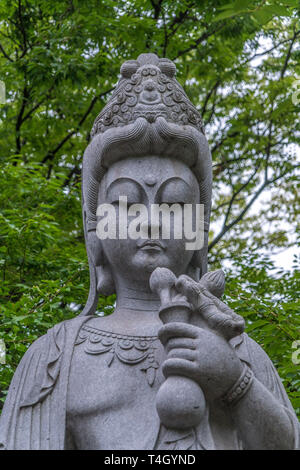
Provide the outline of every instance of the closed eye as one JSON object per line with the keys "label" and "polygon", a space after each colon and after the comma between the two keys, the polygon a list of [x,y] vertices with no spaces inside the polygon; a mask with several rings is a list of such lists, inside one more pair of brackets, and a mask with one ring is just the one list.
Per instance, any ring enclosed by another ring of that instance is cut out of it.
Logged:
{"label": "closed eye", "polygon": [[177,201],[169,202],[165,202],[163,201],[159,204],[165,204],[169,206],[170,207],[175,204],[179,205],[183,207],[186,203],[184,202]]}

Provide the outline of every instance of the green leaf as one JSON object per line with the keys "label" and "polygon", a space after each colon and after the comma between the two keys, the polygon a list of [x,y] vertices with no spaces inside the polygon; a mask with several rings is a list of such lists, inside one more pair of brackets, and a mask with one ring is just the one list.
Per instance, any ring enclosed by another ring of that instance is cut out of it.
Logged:
{"label": "green leaf", "polygon": [[274,14],[272,11],[269,11],[265,9],[260,9],[262,10],[258,10],[252,13],[252,16],[262,25],[266,24],[267,23],[273,18]]}
{"label": "green leaf", "polygon": [[238,14],[235,10],[231,9],[229,9],[227,10],[222,12],[215,16],[212,20],[214,22],[216,22],[224,19],[233,17],[237,15]]}
{"label": "green leaf", "polygon": [[244,11],[245,11],[252,7],[253,3],[253,0],[239,0],[235,1],[233,6],[233,10],[237,12]]}
{"label": "green leaf", "polygon": [[271,5],[267,6],[260,10],[261,11],[269,12],[275,15],[280,16],[289,16],[290,14],[290,13],[287,7],[276,4]]}
{"label": "green leaf", "polygon": [[280,0],[280,3],[286,5],[286,7],[295,7],[295,8],[299,7],[299,0]]}
{"label": "green leaf", "polygon": [[263,320],[258,320],[247,326],[247,331],[248,333],[262,326],[270,324],[268,323],[270,322]]}

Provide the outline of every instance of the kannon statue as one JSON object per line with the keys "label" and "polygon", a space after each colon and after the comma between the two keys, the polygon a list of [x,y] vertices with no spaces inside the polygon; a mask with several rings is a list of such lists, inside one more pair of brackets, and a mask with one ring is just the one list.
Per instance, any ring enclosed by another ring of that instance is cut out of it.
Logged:
{"label": "kannon statue", "polygon": [[[175,78],[176,68],[170,60],[151,54],[142,54],[135,60],[126,61],[121,68],[121,78],[110,100],[95,121],[83,160],[82,199],[84,232],[90,270],[90,291],[86,306],[78,317],[56,325],[30,347],[20,363],[13,378],[0,421],[0,448],[5,449],[146,449],[182,450],[223,449],[298,449],[299,424],[280,379],[272,363],[261,347],[244,333],[244,321],[222,302],[224,276],[221,270],[207,273],[207,251],[211,201],[212,173],[211,156],[200,116]],[[99,205],[106,203],[116,208],[116,215],[120,218],[119,196],[128,198],[128,224],[132,218],[129,211],[135,204],[142,204],[150,210],[152,204],[203,206],[203,245],[201,249],[187,250],[185,236],[162,238],[160,220],[157,229],[158,237],[150,238],[149,231],[152,220],[140,220],[139,229],[149,235],[135,239],[124,236],[99,238],[97,231]],[[102,317],[97,314],[98,296],[116,293],[116,305],[112,315]]]}

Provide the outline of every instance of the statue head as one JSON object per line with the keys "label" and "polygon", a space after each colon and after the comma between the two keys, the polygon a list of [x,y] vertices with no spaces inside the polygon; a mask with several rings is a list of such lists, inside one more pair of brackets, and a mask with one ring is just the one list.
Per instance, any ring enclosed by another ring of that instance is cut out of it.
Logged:
{"label": "statue head", "polygon": [[[91,132],[91,140],[85,152],[83,162],[82,195],[83,218],[85,237],[90,269],[90,291],[88,301],[82,315],[94,314],[99,294],[108,295],[115,292],[114,263],[118,261],[120,269],[124,268],[128,274],[150,276],[152,270],[159,266],[164,266],[180,274],[185,273],[197,280],[207,271],[207,252],[212,183],[211,156],[199,113],[189,100],[184,91],[175,78],[176,68],[173,62],[165,58],[160,59],[154,54],[142,54],[135,60],[126,61],[121,68],[121,77],[112,97],[96,119]],[[118,195],[126,196],[129,204],[138,203],[149,205],[155,203],[173,203],[204,204],[204,245],[200,250],[184,252],[184,240],[170,240],[167,250],[161,240],[161,250],[139,250],[138,255],[134,250],[135,245],[143,242],[128,240],[100,240],[97,235],[97,209],[100,204],[106,202],[115,203]]]}

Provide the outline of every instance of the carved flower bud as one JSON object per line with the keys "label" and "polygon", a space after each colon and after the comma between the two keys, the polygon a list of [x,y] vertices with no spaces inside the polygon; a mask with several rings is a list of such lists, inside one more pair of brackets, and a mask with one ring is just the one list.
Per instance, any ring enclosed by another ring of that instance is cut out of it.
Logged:
{"label": "carved flower bud", "polygon": [[129,60],[125,62],[124,62],[121,67],[120,70],[121,75],[125,78],[129,78],[136,72],[139,67],[139,65],[137,61],[135,60]]}
{"label": "carved flower bud", "polygon": [[162,304],[171,302],[171,290],[174,286],[176,281],[176,277],[173,272],[166,268],[162,268],[158,267],[153,272],[150,277],[150,282],[149,280],[151,290],[159,295]]}
{"label": "carved flower bud", "polygon": [[137,60],[139,64],[139,66],[142,66],[148,64],[157,65],[159,61],[158,57],[156,54],[150,53],[143,53],[138,56]]}
{"label": "carved flower bud", "polygon": [[160,59],[159,62],[159,67],[162,73],[163,73],[169,77],[172,78],[176,75],[176,68],[175,64],[171,61],[167,59]]}
{"label": "carved flower bud", "polygon": [[215,271],[207,273],[201,278],[200,283],[200,284],[215,296],[219,298],[223,295],[225,286],[225,277],[224,272],[220,269]]}

